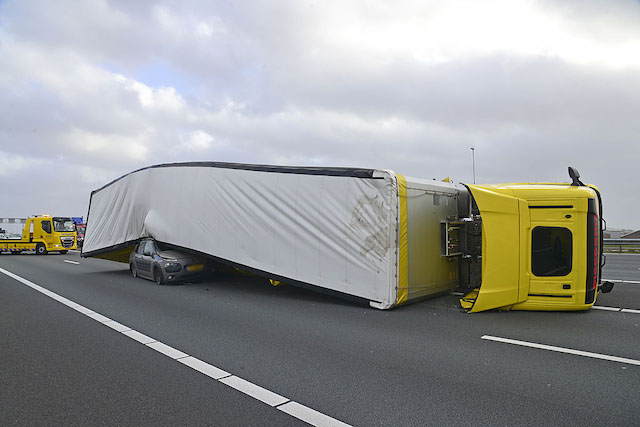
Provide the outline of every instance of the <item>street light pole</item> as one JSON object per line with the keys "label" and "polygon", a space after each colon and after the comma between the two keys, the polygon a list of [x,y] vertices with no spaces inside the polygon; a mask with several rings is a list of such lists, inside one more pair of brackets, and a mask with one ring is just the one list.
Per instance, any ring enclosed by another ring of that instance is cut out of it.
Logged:
{"label": "street light pole", "polygon": [[471,149],[472,153],[472,157],[473,173],[473,183],[476,184],[475,169],[475,148],[472,147]]}

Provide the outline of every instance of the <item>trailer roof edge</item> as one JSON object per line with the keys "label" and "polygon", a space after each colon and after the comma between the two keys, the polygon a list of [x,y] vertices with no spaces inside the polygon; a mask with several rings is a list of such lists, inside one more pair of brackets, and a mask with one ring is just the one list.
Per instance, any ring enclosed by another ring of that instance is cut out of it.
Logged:
{"label": "trailer roof edge", "polygon": [[144,167],[128,173],[119,177],[97,189],[93,190],[91,194],[96,193],[124,178],[128,176],[148,169],[178,167],[206,167],[266,172],[329,176],[342,177],[348,177],[366,179],[384,179],[375,174],[378,169],[357,168],[345,167],[324,167],[302,166],[283,166],[256,164],[233,163],[221,162],[211,162],[204,161],[200,162],[188,162],[166,163]]}

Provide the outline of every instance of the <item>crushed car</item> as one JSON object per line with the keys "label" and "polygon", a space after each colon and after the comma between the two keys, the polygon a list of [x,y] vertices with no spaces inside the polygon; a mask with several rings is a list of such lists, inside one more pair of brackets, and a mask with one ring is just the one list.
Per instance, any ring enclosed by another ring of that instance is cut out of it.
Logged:
{"label": "crushed car", "polygon": [[176,249],[150,238],[146,238],[140,241],[129,257],[130,270],[133,277],[140,277],[155,281],[159,285],[200,281],[213,271],[213,266],[205,260],[189,253]]}

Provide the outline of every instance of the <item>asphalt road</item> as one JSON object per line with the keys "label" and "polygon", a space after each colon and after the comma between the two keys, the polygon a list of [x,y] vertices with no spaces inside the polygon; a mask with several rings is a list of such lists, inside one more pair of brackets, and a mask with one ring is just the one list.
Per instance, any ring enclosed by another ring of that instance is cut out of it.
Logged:
{"label": "asphalt road", "polygon": [[[620,309],[640,310],[640,284],[617,283],[612,293],[599,296],[597,305],[615,307],[616,311],[598,309],[574,313],[510,312],[462,313],[452,295],[416,303],[389,311],[379,311],[358,303],[289,286],[273,287],[256,277],[222,275],[206,283],[159,287],[150,281],[130,277],[126,265],[95,259],[80,259],[77,253],[43,255],[0,256],[0,267],[89,309],[218,368],[336,420],[355,425],[612,425],[640,425],[637,396],[640,389],[640,313]],[[0,273],[0,425],[304,425],[275,405],[268,405],[184,365],[6,275]],[[603,277],[616,280],[639,281],[640,256],[609,256]],[[590,353],[579,355],[487,340],[486,335]]]}
{"label": "asphalt road", "polygon": [[614,282],[614,290],[607,294],[603,294],[599,296],[597,301],[598,305],[619,307],[636,308],[640,305],[640,255],[622,254],[607,254],[606,262],[602,276],[604,280],[610,280]]}

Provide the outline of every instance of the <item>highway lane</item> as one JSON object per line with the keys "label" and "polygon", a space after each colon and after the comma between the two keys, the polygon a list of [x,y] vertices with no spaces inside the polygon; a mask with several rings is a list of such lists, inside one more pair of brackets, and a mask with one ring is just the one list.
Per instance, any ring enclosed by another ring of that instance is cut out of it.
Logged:
{"label": "highway lane", "polygon": [[305,424],[234,391],[200,374],[153,351],[149,351],[136,342],[108,328],[91,321],[81,314],[25,286],[16,286],[6,276],[0,275],[0,322],[2,332],[0,384],[0,425],[47,425],[211,425],[211,419],[226,425],[234,425],[240,412],[248,424],[297,425]]}
{"label": "highway lane", "polygon": [[[0,266],[89,308],[225,370],[328,415],[354,425],[531,424],[569,425],[606,423],[637,424],[640,419],[629,397],[637,394],[640,377],[638,366],[487,341],[480,337],[490,335],[640,360],[640,314],[597,311],[578,313],[493,312],[471,315],[459,312],[455,296],[440,297],[389,311],[378,311],[361,304],[292,287],[270,287],[260,278],[224,276],[203,284],[159,287],[149,281],[130,278],[125,265],[99,260],[79,259],[76,253],[62,256],[0,256]],[[122,363],[128,364],[130,359],[159,357],[147,348],[102,340],[104,353],[123,353]],[[255,424],[255,417],[278,411],[254,400],[258,406],[235,412],[235,424]],[[30,304],[44,296],[1,274],[0,289],[20,288],[21,296],[15,298]],[[155,381],[171,383],[171,368],[150,359],[143,364]],[[95,336],[112,331],[88,318],[76,320],[82,329],[73,336]],[[203,391],[209,401],[224,401],[239,394],[228,388]],[[46,373],[52,368],[72,375],[93,370],[66,364],[56,367],[33,363]],[[229,424],[224,412],[214,409],[200,415],[215,424]],[[122,387],[123,395],[144,400],[152,390]],[[74,324],[64,319],[40,327],[70,329]],[[11,316],[30,316],[31,311],[21,308]],[[182,386],[189,388],[193,377],[185,374]],[[64,346],[54,335],[48,347]],[[59,303],[55,311],[77,313]],[[16,302],[2,297],[2,305],[13,306]],[[174,410],[188,412],[193,409],[186,404]],[[627,299],[630,305],[640,308],[639,301]],[[89,351],[85,356],[93,363],[95,356]],[[135,410],[133,403],[122,411]],[[64,263],[65,258],[80,264]],[[155,356],[139,356],[148,351]]]}
{"label": "highway lane", "polygon": [[[603,269],[603,278],[607,280],[613,280],[615,284],[613,292],[606,294],[602,294],[598,296],[597,304],[603,306],[640,309],[640,255],[624,254],[606,254],[607,258],[605,267]],[[627,281],[621,283],[618,281]]]}
{"label": "highway lane", "polygon": [[622,280],[640,282],[640,254],[606,254],[606,263],[603,269],[603,278],[608,279]]}

